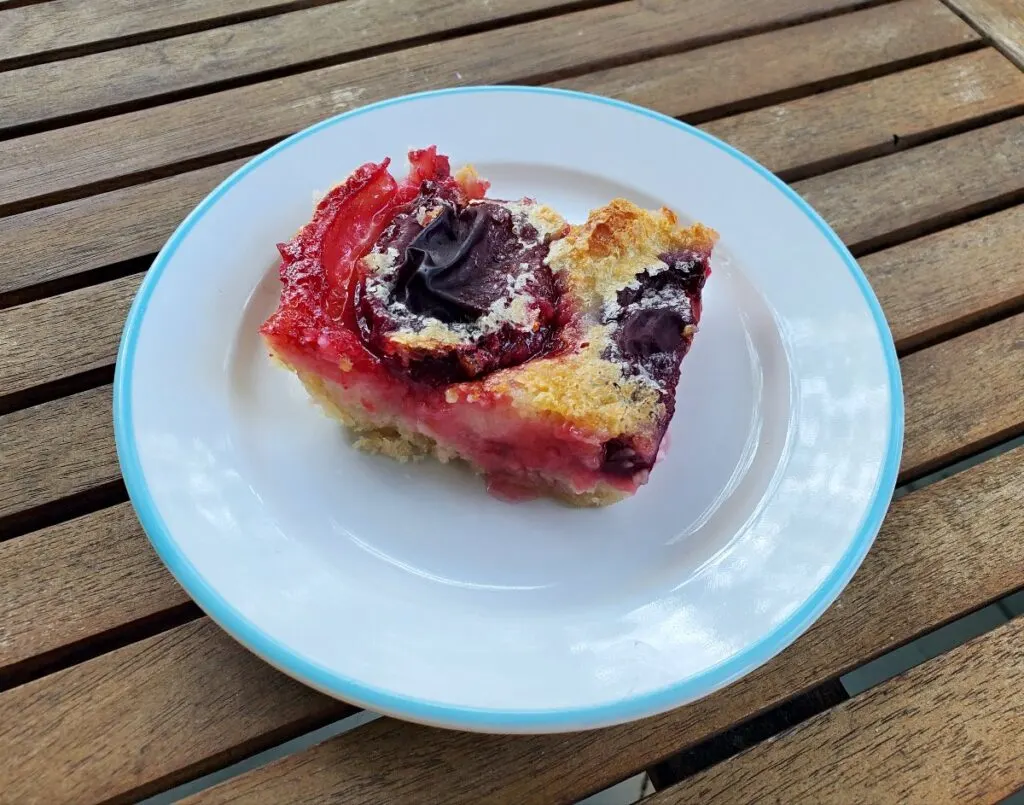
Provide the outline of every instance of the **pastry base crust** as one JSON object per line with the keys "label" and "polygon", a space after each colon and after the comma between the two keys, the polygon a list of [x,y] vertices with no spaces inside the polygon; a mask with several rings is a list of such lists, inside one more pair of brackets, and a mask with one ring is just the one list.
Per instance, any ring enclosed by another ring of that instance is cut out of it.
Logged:
{"label": "pastry base crust", "polygon": [[[326,414],[342,423],[354,437],[354,447],[368,453],[380,454],[401,462],[433,457],[444,463],[460,459],[482,476],[483,470],[461,455],[456,449],[441,444],[434,437],[423,434],[396,417],[370,413],[357,401],[351,401],[345,389],[336,383],[311,372],[301,370],[291,365],[277,353],[273,357],[278,364],[296,374],[310,396]],[[523,479],[522,488],[529,491],[524,497],[548,495],[576,507],[601,507],[613,504],[629,497],[629,493],[605,483],[599,483],[594,489],[578,494],[563,481],[536,471],[527,479]],[[501,493],[501,487],[493,491]]]}

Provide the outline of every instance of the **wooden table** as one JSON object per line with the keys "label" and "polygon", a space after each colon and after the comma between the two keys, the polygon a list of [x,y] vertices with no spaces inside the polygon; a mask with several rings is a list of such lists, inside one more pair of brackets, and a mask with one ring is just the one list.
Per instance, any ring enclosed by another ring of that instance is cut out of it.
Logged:
{"label": "wooden table", "polygon": [[[1024,583],[1024,446],[966,468],[958,463],[1024,431],[1024,0],[488,0],[49,0],[0,3],[0,803],[127,802],[171,788],[354,712],[292,681],[250,655],[204,617],[163,569],[136,522],[119,475],[112,435],[110,385],[117,341],[130,300],[157,249],[188,210],[243,160],[313,121],[388,96],[435,87],[498,82],[556,85],[624,98],[701,125],[777,171],[822,213],[859,257],[884,306],[898,344],[906,393],[906,443],[901,482],[925,479],[897,500],[868,559],[839,600],[805,636],[770,664],[707,700],[644,722],[576,736],[492,737],[443,732],[382,719],[196,793],[188,802],[567,803],[591,794],[805,693],[820,691],[867,660],[1013,591]],[[1019,619],[655,794],[651,802],[994,802],[1024,785],[1024,619]],[[952,466],[960,471],[936,483],[930,472]]]}

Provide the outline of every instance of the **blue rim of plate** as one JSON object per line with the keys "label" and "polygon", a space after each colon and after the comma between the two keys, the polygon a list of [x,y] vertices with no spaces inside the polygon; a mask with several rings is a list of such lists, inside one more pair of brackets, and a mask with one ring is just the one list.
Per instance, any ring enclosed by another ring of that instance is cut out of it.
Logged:
{"label": "blue rim of plate", "polygon": [[[131,501],[153,547],[183,588],[214,621],[250,650],[292,677],[345,701],[416,722],[491,732],[551,732],[575,730],[628,721],[667,710],[709,694],[745,675],[777,655],[809,628],[837,597],[860,566],[883,522],[897,478],[903,439],[903,395],[897,354],[883,311],[860,267],[832,229],[796,192],[753,159],[707,133],[658,112],[610,98],[562,89],[497,85],[443,89],[395,97],[331,117],[293,135],[250,160],[217,186],[181,223],[159,253],[140,286],[127,317],[117,356],[113,395],[113,419],[118,458]],[[351,679],[302,656],[256,626],[209,585],[176,544],[151,495],[139,459],[132,418],[133,369],[139,330],[151,297],[174,253],[196,223],[235,183],[260,164],[312,134],[381,108],[441,95],[502,92],[542,94],[607,105],[656,120],[714,145],[761,175],[798,207],[827,239],[849,269],[873,316],[888,368],[891,408],[886,459],[874,490],[872,502],[848,550],[812,595],[775,629],[740,652],[699,675],[642,695],[591,707],[539,710],[514,710],[459,707],[403,695]]]}

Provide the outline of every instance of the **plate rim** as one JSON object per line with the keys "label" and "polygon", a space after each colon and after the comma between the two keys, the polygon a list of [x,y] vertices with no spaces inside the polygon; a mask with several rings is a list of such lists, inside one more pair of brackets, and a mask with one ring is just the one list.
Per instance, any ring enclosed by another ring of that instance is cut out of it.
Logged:
{"label": "plate rim", "polygon": [[[329,117],[300,131],[253,157],[216,186],[179,224],[160,251],[142,281],[128,313],[119,344],[113,387],[113,423],[118,460],[131,501],[150,543],[177,581],[208,616],[243,646],[288,675],[338,699],[415,722],[480,731],[506,733],[574,731],[621,723],[668,710],[705,696],[746,675],[784,650],[811,626],[840,594],[861,564],[882,525],[896,483],[902,451],[904,423],[904,401],[898,357],[885,315],[862,269],[834,231],[799,194],[754,159],[704,131],[650,109],[608,97],[559,88],[494,85],[438,89],[392,97]],[[394,692],[352,678],[302,656],[249,620],[204,579],[178,546],[158,510],[143,473],[133,426],[132,407],[133,370],[139,330],[149,301],[162,274],[190,230],[231,187],[259,165],[308,136],[380,108],[443,95],[507,92],[550,95],[608,105],[656,120],[708,142],[761,175],[804,213],[824,236],[850,272],[875,322],[887,369],[890,403],[890,418],[885,457],[868,507],[848,548],[812,594],[772,630],[727,659],[690,678],[638,695],[592,706],[539,709],[461,707]]]}

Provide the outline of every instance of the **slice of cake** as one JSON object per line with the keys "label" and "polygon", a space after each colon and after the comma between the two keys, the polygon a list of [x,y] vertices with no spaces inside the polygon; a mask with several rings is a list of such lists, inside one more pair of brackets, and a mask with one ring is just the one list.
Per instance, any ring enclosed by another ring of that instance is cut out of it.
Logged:
{"label": "slice of cake", "polygon": [[691,344],[701,315],[701,294],[717,234],[702,224],[682,228],[671,210],[646,211],[621,198],[591,212],[585,224],[570,227],[556,211],[528,199],[505,201],[484,197],[489,185],[468,168],[452,176],[448,159],[432,148],[410,152],[409,176],[399,182],[388,173],[388,162],[365,164],[321,200],[311,221],[288,242],[280,245],[282,291],[279,306],[260,329],[274,357],[294,371],[321,406],[354,432],[356,447],[404,460],[432,454],[441,460],[463,459],[484,475],[492,492],[514,499],[549,493],[579,505],[605,505],[631,494],[648,479],[673,412],[681,361]]}

